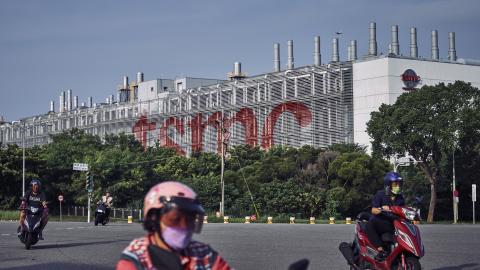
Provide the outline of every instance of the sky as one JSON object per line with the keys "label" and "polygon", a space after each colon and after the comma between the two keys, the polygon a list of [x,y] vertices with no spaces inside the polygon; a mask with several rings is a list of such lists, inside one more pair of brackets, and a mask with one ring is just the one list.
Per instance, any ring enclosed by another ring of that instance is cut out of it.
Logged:
{"label": "sky", "polygon": [[81,1],[47,0],[42,1],[2,0],[0,4],[0,114],[8,121],[49,112],[49,100],[54,100],[57,111],[60,92],[71,88],[74,95],[79,95],[79,102],[86,102],[88,96],[93,96],[95,102],[104,102],[107,96],[115,93],[125,74],[133,81],[139,71],[145,73],[145,79],[192,77],[226,79],[226,74],[233,69],[233,62],[242,62],[242,70],[250,75],[265,73],[273,70],[273,43],[280,43],[282,68],[285,68],[287,41],[291,39],[294,43],[295,67],[313,64],[313,40],[318,34],[321,38],[322,63],[330,61],[332,40],[339,31],[340,58],[346,60],[349,41],[356,38],[358,45],[358,56],[366,55],[368,47],[369,22],[373,21],[377,23],[378,52],[388,53],[391,25],[399,25],[400,53],[409,55],[409,27],[417,27],[420,57],[430,58],[431,30],[439,30],[440,58],[446,59],[448,54],[448,32],[456,31],[456,48],[458,58],[480,59],[480,0],[321,0],[301,1],[265,0],[186,0],[182,1],[166,0],[145,1],[139,0],[85,0]]}

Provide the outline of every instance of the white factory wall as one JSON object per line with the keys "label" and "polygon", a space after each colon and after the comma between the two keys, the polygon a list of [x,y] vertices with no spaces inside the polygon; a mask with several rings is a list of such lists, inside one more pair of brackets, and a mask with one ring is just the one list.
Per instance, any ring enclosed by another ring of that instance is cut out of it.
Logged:
{"label": "white factory wall", "polygon": [[389,104],[393,104],[399,96],[406,92],[401,88],[405,87],[401,79],[401,75],[408,69],[414,70],[421,80],[417,88],[427,85],[434,85],[441,82],[448,83],[452,83],[458,80],[469,82],[476,87],[480,87],[480,66],[476,66],[453,63],[414,59],[385,57],[372,60],[360,61],[353,64],[353,92],[354,142],[360,144],[368,146],[368,150],[371,150],[370,138],[366,132],[366,124],[370,119],[370,112],[377,111],[382,103]]}

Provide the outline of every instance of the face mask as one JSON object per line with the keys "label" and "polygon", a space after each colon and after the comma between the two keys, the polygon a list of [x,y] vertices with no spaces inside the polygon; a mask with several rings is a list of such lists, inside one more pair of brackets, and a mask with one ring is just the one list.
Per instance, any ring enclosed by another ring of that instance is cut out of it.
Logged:
{"label": "face mask", "polygon": [[395,186],[397,187],[392,187],[391,190],[393,194],[400,194],[401,192],[401,187],[399,186]]}
{"label": "face mask", "polygon": [[166,226],[164,230],[163,230],[161,234],[163,239],[168,246],[177,251],[184,249],[190,242],[192,238],[192,231],[188,229],[181,228],[175,227],[170,227]]}

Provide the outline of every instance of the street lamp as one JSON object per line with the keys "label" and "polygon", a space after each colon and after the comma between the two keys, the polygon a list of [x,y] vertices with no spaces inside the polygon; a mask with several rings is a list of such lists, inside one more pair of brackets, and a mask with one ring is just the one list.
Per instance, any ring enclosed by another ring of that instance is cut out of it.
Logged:
{"label": "street lamp", "polygon": [[224,216],[224,176],[225,156],[226,148],[228,144],[228,136],[224,135],[228,133],[228,131],[225,127],[225,122],[229,120],[223,117],[223,111],[222,109],[222,119],[220,120],[215,120],[215,121],[219,126],[220,124],[221,134],[221,199],[220,212],[221,216]]}

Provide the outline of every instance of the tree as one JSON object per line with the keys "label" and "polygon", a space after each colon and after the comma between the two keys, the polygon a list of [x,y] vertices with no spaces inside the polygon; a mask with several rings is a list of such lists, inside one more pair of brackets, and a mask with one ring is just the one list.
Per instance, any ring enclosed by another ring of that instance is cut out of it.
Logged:
{"label": "tree", "polygon": [[424,86],[418,91],[402,94],[393,105],[382,104],[378,112],[372,112],[371,119],[367,124],[367,132],[373,139],[372,145],[374,154],[386,157],[409,155],[419,161],[418,165],[430,183],[430,200],[427,221],[433,223],[437,198],[438,183],[442,177],[441,172],[447,153],[451,153],[457,146],[458,136],[463,136],[462,132],[473,125],[472,121],[478,123],[479,119],[471,116],[477,115],[480,108],[480,91],[469,84],[458,81],[453,84],[446,85],[442,83],[435,86]]}

